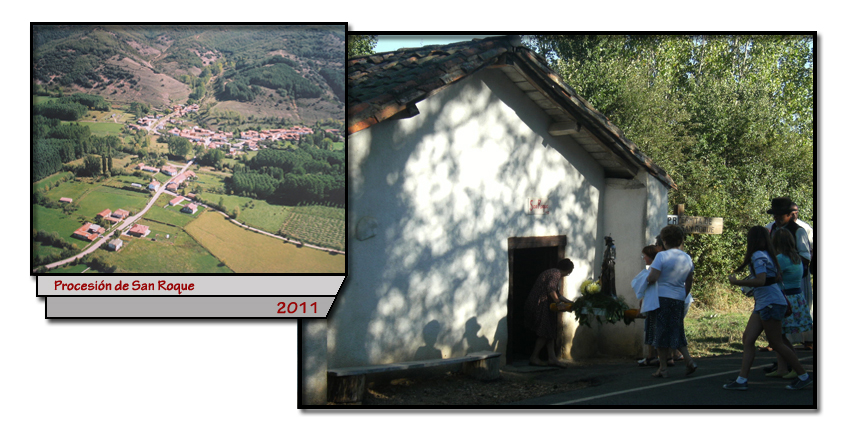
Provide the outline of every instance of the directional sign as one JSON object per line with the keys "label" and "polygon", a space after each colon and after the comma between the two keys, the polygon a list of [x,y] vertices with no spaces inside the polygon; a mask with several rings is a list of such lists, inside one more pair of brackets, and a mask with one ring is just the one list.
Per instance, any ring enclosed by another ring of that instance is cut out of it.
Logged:
{"label": "directional sign", "polygon": [[723,220],[720,216],[714,218],[704,217],[669,215],[668,218],[668,224],[673,225],[678,225],[684,229],[687,234],[722,234]]}

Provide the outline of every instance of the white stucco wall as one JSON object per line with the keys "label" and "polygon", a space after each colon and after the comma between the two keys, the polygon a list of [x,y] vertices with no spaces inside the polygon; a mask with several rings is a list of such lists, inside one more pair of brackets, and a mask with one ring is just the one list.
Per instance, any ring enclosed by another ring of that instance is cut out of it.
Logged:
{"label": "white stucco wall", "polygon": [[[349,275],[328,317],[328,366],[347,366],[424,358],[461,356],[477,349],[505,352],[508,287],[508,237],[566,235],[568,243],[565,253],[577,266],[567,282],[572,286],[569,299],[582,278],[597,276],[602,250],[605,181],[602,168],[587,153],[565,136],[553,137],[546,132],[551,119],[498,70],[486,70],[417,104],[420,114],[410,119],[383,122],[349,137]],[[541,198],[550,203],[550,214],[539,216],[525,215],[527,198]],[[576,331],[574,318],[565,318],[568,334]],[[563,355],[571,353],[569,338]],[[639,220],[640,241],[644,221]]]}
{"label": "white stucco wall", "polygon": [[324,405],[327,401],[327,321],[322,319],[305,319],[298,322],[301,332],[302,397],[302,405]]}

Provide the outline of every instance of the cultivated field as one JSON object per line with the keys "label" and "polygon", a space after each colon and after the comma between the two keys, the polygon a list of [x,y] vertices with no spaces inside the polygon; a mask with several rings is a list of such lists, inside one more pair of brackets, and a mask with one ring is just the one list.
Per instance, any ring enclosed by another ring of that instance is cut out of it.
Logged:
{"label": "cultivated field", "polygon": [[216,204],[223,198],[223,203],[228,214],[238,207],[240,213],[237,220],[242,223],[265,231],[298,240],[303,242],[340,250],[345,250],[345,224],[344,209],[319,206],[307,206],[297,207],[272,205],[264,200],[254,199],[247,197],[231,196],[208,193],[200,193],[200,199]]}
{"label": "cultivated field", "polygon": [[123,247],[117,252],[100,249],[92,254],[106,260],[108,264],[118,266],[117,273],[231,273],[232,271],[180,228],[152,221],[144,221],[140,223],[150,227],[151,233],[145,238],[137,238],[126,236],[120,236],[124,243]]}
{"label": "cultivated field", "polygon": [[345,273],[345,255],[334,255],[321,251],[289,244],[283,241],[252,232],[237,226],[216,212],[207,211],[186,226],[186,231],[202,245],[234,271],[238,273]]}
{"label": "cultivated field", "polygon": [[280,229],[279,234],[305,242],[340,250],[345,250],[345,221],[342,209],[318,206],[292,208]]}

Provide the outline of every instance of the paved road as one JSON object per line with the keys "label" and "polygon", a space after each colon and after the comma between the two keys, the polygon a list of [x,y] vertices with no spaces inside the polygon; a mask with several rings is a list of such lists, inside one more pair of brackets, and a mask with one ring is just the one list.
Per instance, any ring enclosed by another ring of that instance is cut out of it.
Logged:
{"label": "paved road", "polygon": [[[650,377],[656,367],[640,368],[633,362],[585,366],[547,372],[540,377],[549,380],[584,380],[593,384],[589,388],[516,402],[511,405],[515,407],[548,406],[583,408],[597,407],[648,408],[732,407],[747,408],[759,406],[763,408],[783,407],[797,409],[812,408],[816,398],[817,383],[802,390],[792,391],[784,388],[792,381],[765,377],[762,368],[775,361],[775,354],[771,352],[758,352],[750,376],[748,391],[731,391],[723,389],[722,385],[734,379],[739,371],[742,354],[738,353],[723,356],[698,359],[699,370],[685,378],[683,362],[669,369],[670,378],[666,379]],[[804,367],[816,377],[813,351],[796,351]]]}
{"label": "paved road", "polygon": [[[73,262],[76,259],[91,253],[98,249],[117,232],[120,232],[137,222],[152,206],[157,200],[160,195],[165,191],[167,185],[165,182],[157,191],[145,207],[138,213],[125,219],[110,232],[91,244],[82,252],[72,257],[45,265],[46,268],[50,270],[61,265]],[[194,162],[194,157],[176,174],[184,173]]]}

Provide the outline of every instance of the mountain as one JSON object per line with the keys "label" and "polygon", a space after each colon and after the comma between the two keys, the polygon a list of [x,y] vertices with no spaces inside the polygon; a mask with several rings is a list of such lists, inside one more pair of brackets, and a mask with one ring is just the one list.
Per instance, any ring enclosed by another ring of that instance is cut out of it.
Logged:
{"label": "mountain", "polygon": [[246,25],[236,26],[179,25],[32,25],[34,89],[38,92],[79,92],[103,96],[107,100],[123,103],[143,102],[159,110],[175,104],[197,103],[223,115],[227,112],[232,115],[284,118],[294,123],[309,122],[327,118],[343,119],[345,93],[344,86],[345,26],[320,25],[290,26]]}

